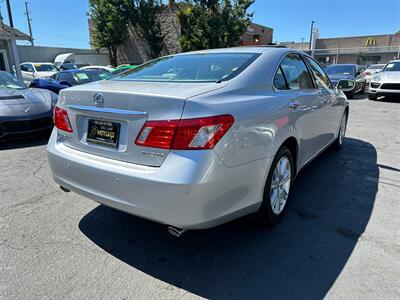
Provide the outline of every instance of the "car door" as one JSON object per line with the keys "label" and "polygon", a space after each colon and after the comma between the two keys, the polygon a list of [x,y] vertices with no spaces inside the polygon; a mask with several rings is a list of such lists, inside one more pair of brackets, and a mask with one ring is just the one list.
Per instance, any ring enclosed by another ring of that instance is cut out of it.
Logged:
{"label": "car door", "polygon": [[[318,153],[324,144],[324,131],[321,126],[321,123],[324,122],[322,111],[322,105],[319,96],[319,90],[315,88],[311,75],[302,57],[297,53],[290,53],[283,58],[279,68],[277,74],[282,74],[286,85],[281,86],[282,100],[288,101],[287,105],[289,109],[288,116],[295,128],[297,133],[300,145],[299,162],[301,166]],[[275,79],[273,84],[276,86]]]}
{"label": "car door", "polygon": [[318,89],[318,97],[321,103],[321,117],[324,122],[320,122],[324,132],[323,135],[323,146],[329,144],[336,136],[341,119],[342,113],[341,105],[339,105],[339,101],[337,92],[330,81],[329,78],[320,65],[313,59],[311,57],[305,56],[305,59],[308,65],[312,75],[315,85]]}
{"label": "car door", "polygon": [[21,70],[23,81],[27,84],[29,84],[34,78],[34,70],[32,65],[33,64],[25,63],[21,65]]}

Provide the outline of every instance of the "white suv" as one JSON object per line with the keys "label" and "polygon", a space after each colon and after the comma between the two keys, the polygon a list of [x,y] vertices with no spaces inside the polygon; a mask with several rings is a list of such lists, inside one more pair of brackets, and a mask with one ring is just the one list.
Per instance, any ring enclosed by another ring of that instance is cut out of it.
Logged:
{"label": "white suv", "polygon": [[20,65],[22,75],[24,83],[28,84],[33,80],[37,78],[44,78],[49,77],[53,75],[57,72],[59,71],[57,67],[51,63],[39,63],[25,62]]}

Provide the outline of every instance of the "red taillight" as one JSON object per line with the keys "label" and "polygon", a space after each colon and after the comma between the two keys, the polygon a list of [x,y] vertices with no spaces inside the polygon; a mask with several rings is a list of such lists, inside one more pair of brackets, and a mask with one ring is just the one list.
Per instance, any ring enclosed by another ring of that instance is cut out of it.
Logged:
{"label": "red taillight", "polygon": [[175,130],[180,120],[171,120],[169,121],[147,121],[144,125],[141,131],[136,140],[136,144],[139,145],[149,147],[169,149],[171,145]]}
{"label": "red taillight", "polygon": [[54,110],[54,114],[53,118],[54,120],[54,124],[57,129],[72,133],[73,131],[68,115],[68,112],[65,110],[57,106],[55,106]]}
{"label": "red taillight", "polygon": [[368,71],[365,71],[364,74],[364,76],[369,76],[372,74]]}
{"label": "red taillight", "polygon": [[235,119],[230,115],[222,115],[220,116],[206,117],[202,118],[162,121],[147,121],[144,125],[136,140],[136,144],[142,146],[158,148],[182,150],[207,149],[212,149],[228,130],[232,125]]}

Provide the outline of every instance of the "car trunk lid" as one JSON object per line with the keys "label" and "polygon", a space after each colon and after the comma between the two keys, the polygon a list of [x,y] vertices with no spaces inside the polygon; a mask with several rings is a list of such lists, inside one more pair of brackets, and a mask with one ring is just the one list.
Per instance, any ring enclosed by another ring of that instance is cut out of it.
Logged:
{"label": "car trunk lid", "polygon": [[[181,118],[185,102],[187,98],[214,90],[222,87],[227,84],[207,83],[176,83],[117,81],[102,81],[63,90],[60,95],[59,105],[68,111],[69,117],[74,130],[71,136],[67,135],[63,136],[62,142],[71,148],[101,156],[133,163],[151,166],[161,166],[170,150],[137,146],[135,141],[146,120],[172,120]],[[99,132],[107,138],[99,137]]]}

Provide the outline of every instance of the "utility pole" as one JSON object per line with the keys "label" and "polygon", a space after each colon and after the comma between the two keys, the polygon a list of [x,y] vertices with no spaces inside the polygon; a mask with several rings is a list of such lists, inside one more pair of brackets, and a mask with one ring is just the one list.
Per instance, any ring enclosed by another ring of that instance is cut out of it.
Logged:
{"label": "utility pole", "polygon": [[32,31],[31,23],[32,19],[30,17],[29,12],[30,14],[28,7],[28,3],[29,2],[25,1],[25,15],[27,16],[27,20],[29,29],[29,33],[31,38],[31,45],[34,46]]}
{"label": "utility pole", "polygon": [[312,41],[313,33],[314,25],[315,21],[312,21],[311,24],[310,38],[309,43],[309,48],[311,54]]}
{"label": "utility pole", "polygon": [[336,64],[338,64],[339,58],[339,52],[340,44],[338,41],[337,47],[336,60]]}
{"label": "utility pole", "polygon": [[10,27],[14,28],[12,27],[14,27],[12,15],[11,9],[10,0],[6,0],[6,3],[8,15]]}

